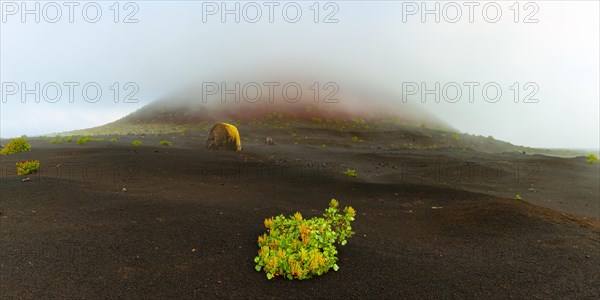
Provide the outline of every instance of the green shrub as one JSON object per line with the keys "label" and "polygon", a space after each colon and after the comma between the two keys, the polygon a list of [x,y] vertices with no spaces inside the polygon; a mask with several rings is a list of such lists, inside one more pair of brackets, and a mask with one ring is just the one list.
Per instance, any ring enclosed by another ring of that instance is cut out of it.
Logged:
{"label": "green shrub", "polygon": [[118,140],[118,138],[114,137],[110,139],[110,142],[117,142]]}
{"label": "green shrub", "polygon": [[63,139],[58,135],[56,136],[49,141],[50,144],[55,144],[62,143],[63,141]]}
{"label": "green shrub", "polygon": [[352,207],[344,207],[343,214],[338,211],[339,203],[333,198],[323,216],[304,220],[301,214],[297,212],[288,218],[283,215],[273,218],[265,219],[264,224],[268,232],[258,237],[258,244],[259,248],[258,255],[254,260],[256,264],[255,269],[259,271],[264,270],[268,279],[280,276],[290,279],[307,279],[317,275],[321,275],[327,272],[332,268],[336,271],[338,270],[336,253],[338,253],[335,244],[344,245],[353,234],[350,222],[354,220],[355,212]]}
{"label": "green shrub", "polygon": [[90,141],[91,141],[91,138],[83,136],[80,136],[77,141],[76,144],[81,145],[85,144]]}
{"label": "green shrub", "polygon": [[160,140],[159,144],[164,146],[171,147],[172,145],[173,144],[169,141],[165,140],[161,141]]}
{"label": "green shrub", "polygon": [[19,137],[21,138],[16,138],[11,140],[1,151],[0,149],[0,155],[7,155],[25,151],[29,151],[31,149],[31,145],[28,142],[24,137]]}
{"label": "green shrub", "polygon": [[351,138],[352,142],[358,142],[359,141],[359,137],[355,136],[354,136]]}
{"label": "green shrub", "polygon": [[592,154],[589,154],[587,157],[587,163],[590,164],[599,163],[599,159],[596,155]]}
{"label": "green shrub", "polygon": [[142,145],[142,142],[140,140],[136,140],[132,142],[133,146],[134,146],[138,147]]}
{"label": "green shrub", "polygon": [[344,174],[351,177],[356,177],[356,170],[352,169],[348,169],[342,173]]}
{"label": "green shrub", "polygon": [[515,195],[515,200],[522,200],[522,197],[518,194]]}
{"label": "green shrub", "polygon": [[74,137],[70,136],[66,138],[65,141],[66,142],[70,143],[70,141],[71,143],[73,138]]}
{"label": "green shrub", "polygon": [[20,176],[29,174],[35,172],[39,169],[41,163],[37,160],[32,160],[34,161],[30,161],[20,162],[16,163],[17,171],[17,175]]}

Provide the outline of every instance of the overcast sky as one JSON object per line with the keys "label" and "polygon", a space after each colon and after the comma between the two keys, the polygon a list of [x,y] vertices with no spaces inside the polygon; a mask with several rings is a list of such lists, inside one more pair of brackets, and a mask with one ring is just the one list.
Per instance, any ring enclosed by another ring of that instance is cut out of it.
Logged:
{"label": "overcast sky", "polygon": [[[97,126],[113,121],[194,81],[220,80],[222,74],[276,69],[292,73],[317,73],[334,81],[352,77],[373,88],[395,92],[399,96],[392,104],[402,108],[402,100],[420,105],[461,132],[493,136],[516,144],[536,147],[599,148],[599,80],[599,3],[595,1],[545,1],[513,6],[513,2],[479,2],[477,7],[461,2],[440,2],[439,24],[431,13],[422,21],[420,2],[363,1],[319,3],[316,23],[316,8],[313,1],[287,5],[287,15],[282,8],[289,2],[277,2],[272,6],[264,2],[240,2],[240,23],[230,13],[222,23],[219,2],[166,1],[120,2],[118,9],[112,2],[76,2],[70,23],[70,7],[64,2],[40,2],[39,24],[35,14],[22,14],[21,2],[2,1],[1,21],[0,74],[2,85],[0,137],[43,134]],[[435,102],[431,94],[421,104],[422,87],[435,91],[436,81],[440,84],[440,103]],[[87,84],[89,100],[95,97],[95,88],[88,83],[97,83],[103,94],[96,103],[90,103],[82,97],[82,89]],[[40,103],[29,93],[22,104],[23,88],[34,90],[36,81],[40,83]],[[137,103],[122,103],[132,91]],[[56,84],[61,87],[61,97],[55,99]],[[299,21],[294,23],[298,6],[302,14]],[[435,9],[435,2],[428,2],[426,8]],[[205,13],[214,8],[219,10],[213,15]],[[268,19],[270,7],[273,11],[272,22]],[[27,9],[35,9],[34,3],[28,3]],[[68,98],[71,88],[74,93],[72,101]],[[495,100],[498,87],[502,96]],[[257,17],[256,6],[263,14]],[[482,95],[485,85],[488,98]],[[455,98],[460,87],[461,98]],[[97,7],[102,13],[96,17]],[[114,90],[121,90],[117,98]]]}

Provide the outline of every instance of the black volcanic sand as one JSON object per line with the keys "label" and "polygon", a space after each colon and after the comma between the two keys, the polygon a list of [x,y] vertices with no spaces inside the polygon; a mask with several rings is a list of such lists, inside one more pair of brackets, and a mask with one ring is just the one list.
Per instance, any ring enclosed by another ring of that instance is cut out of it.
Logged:
{"label": "black volcanic sand", "polygon": [[[569,159],[509,153],[489,154],[453,148],[432,150],[393,149],[385,146],[393,141],[393,134],[382,135],[362,133],[363,142],[352,142],[348,136],[340,137],[328,131],[311,130],[300,134],[310,137],[298,143],[286,133],[271,133],[277,145],[267,147],[258,139],[266,134],[260,131],[246,133],[251,141],[243,141],[244,152],[236,153],[203,150],[203,137],[144,137],[142,147],[133,147],[130,142],[139,137],[122,137],[118,142],[98,141],[82,145],[71,143],[51,145],[46,141],[34,141],[30,152],[1,157],[2,175],[0,210],[0,294],[2,298],[282,298],[365,298],[600,298],[600,240],[599,165],[587,165],[584,158]],[[345,247],[339,247],[339,270],[305,281],[267,280],[263,272],[255,272],[253,259],[258,251],[256,239],[264,230],[263,218],[300,211],[305,217],[321,214],[331,197],[356,208],[355,235]],[[16,177],[14,162],[39,158],[43,167],[37,175]],[[162,138],[174,142],[173,148],[157,146]],[[340,173],[348,168],[357,170],[356,179]],[[518,193],[524,201],[513,199]]]}

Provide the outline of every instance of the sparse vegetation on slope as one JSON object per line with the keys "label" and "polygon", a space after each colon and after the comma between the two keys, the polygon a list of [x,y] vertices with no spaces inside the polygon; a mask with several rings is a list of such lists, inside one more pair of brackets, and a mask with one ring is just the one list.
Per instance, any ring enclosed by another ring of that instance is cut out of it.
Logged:
{"label": "sparse vegetation on slope", "polygon": [[31,146],[27,140],[23,137],[19,137],[19,138],[12,139],[5,147],[0,150],[0,155],[7,155],[25,151],[29,151],[31,148]]}
{"label": "sparse vegetation on slope", "polygon": [[342,173],[344,174],[351,177],[356,177],[356,170],[352,169],[348,169]]}
{"label": "sparse vegetation on slope", "polygon": [[39,169],[41,163],[37,160],[28,161],[30,160],[16,163],[17,173],[18,176],[26,175],[35,172]]}
{"label": "sparse vegetation on slope", "polygon": [[91,141],[91,138],[89,137],[84,136],[80,136],[77,141],[76,144],[81,145],[86,144],[87,142]]}
{"label": "sparse vegetation on slope", "polygon": [[171,147],[172,146],[172,142],[165,140],[163,140],[159,142],[159,144],[167,147]]}

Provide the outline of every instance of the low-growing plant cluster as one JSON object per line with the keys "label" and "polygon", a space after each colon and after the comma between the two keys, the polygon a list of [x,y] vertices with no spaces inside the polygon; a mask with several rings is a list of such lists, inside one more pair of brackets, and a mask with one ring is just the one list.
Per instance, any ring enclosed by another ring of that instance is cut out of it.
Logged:
{"label": "low-growing plant cluster", "polygon": [[29,174],[38,171],[41,163],[38,160],[34,160],[30,161],[28,160],[24,162],[18,162],[16,163],[17,171],[17,175],[20,176]]}
{"label": "low-growing plant cluster", "polygon": [[80,136],[77,141],[76,144],[81,145],[86,144],[87,142],[91,141],[91,138],[89,137],[84,136]]}
{"label": "low-growing plant cluster", "polygon": [[80,136],[77,141],[76,144],[82,145],[88,143],[86,142],[95,141],[103,141],[106,139],[102,138],[93,138],[86,136]]}
{"label": "low-growing plant cluster", "polygon": [[342,172],[344,174],[350,177],[354,177],[358,176],[356,174],[356,170],[352,169],[347,169],[346,171]]}
{"label": "low-growing plant cluster", "polygon": [[132,142],[132,145],[138,147],[142,145],[142,142],[140,140],[136,140]]}
{"label": "low-growing plant cluster", "polygon": [[54,139],[50,140],[50,144],[59,144],[63,142],[63,139],[61,138],[56,138],[58,139]]}
{"label": "low-growing plant cluster", "polygon": [[29,151],[31,149],[31,145],[29,143],[24,137],[21,137],[13,139],[1,150],[0,151],[0,155],[7,155],[25,151]]}
{"label": "low-growing plant cluster", "polygon": [[159,142],[159,144],[167,147],[171,147],[172,145],[172,143],[171,142],[166,140],[163,140]]}
{"label": "low-growing plant cluster", "polygon": [[300,213],[296,212],[293,216],[287,217],[281,215],[274,218],[265,219],[264,224],[268,232],[258,237],[258,244],[259,248],[258,255],[254,260],[256,264],[255,270],[265,272],[268,279],[280,276],[290,279],[307,279],[317,275],[321,275],[327,272],[332,268],[337,272],[338,268],[336,254],[338,253],[335,244],[344,245],[353,234],[350,222],[354,221],[355,213],[353,207],[345,207],[343,213],[338,210],[339,203],[333,198],[323,216],[304,219]]}
{"label": "low-growing plant cluster", "polygon": [[590,154],[587,156],[587,160],[586,160],[588,164],[589,164],[599,163],[599,158],[594,154]]}

